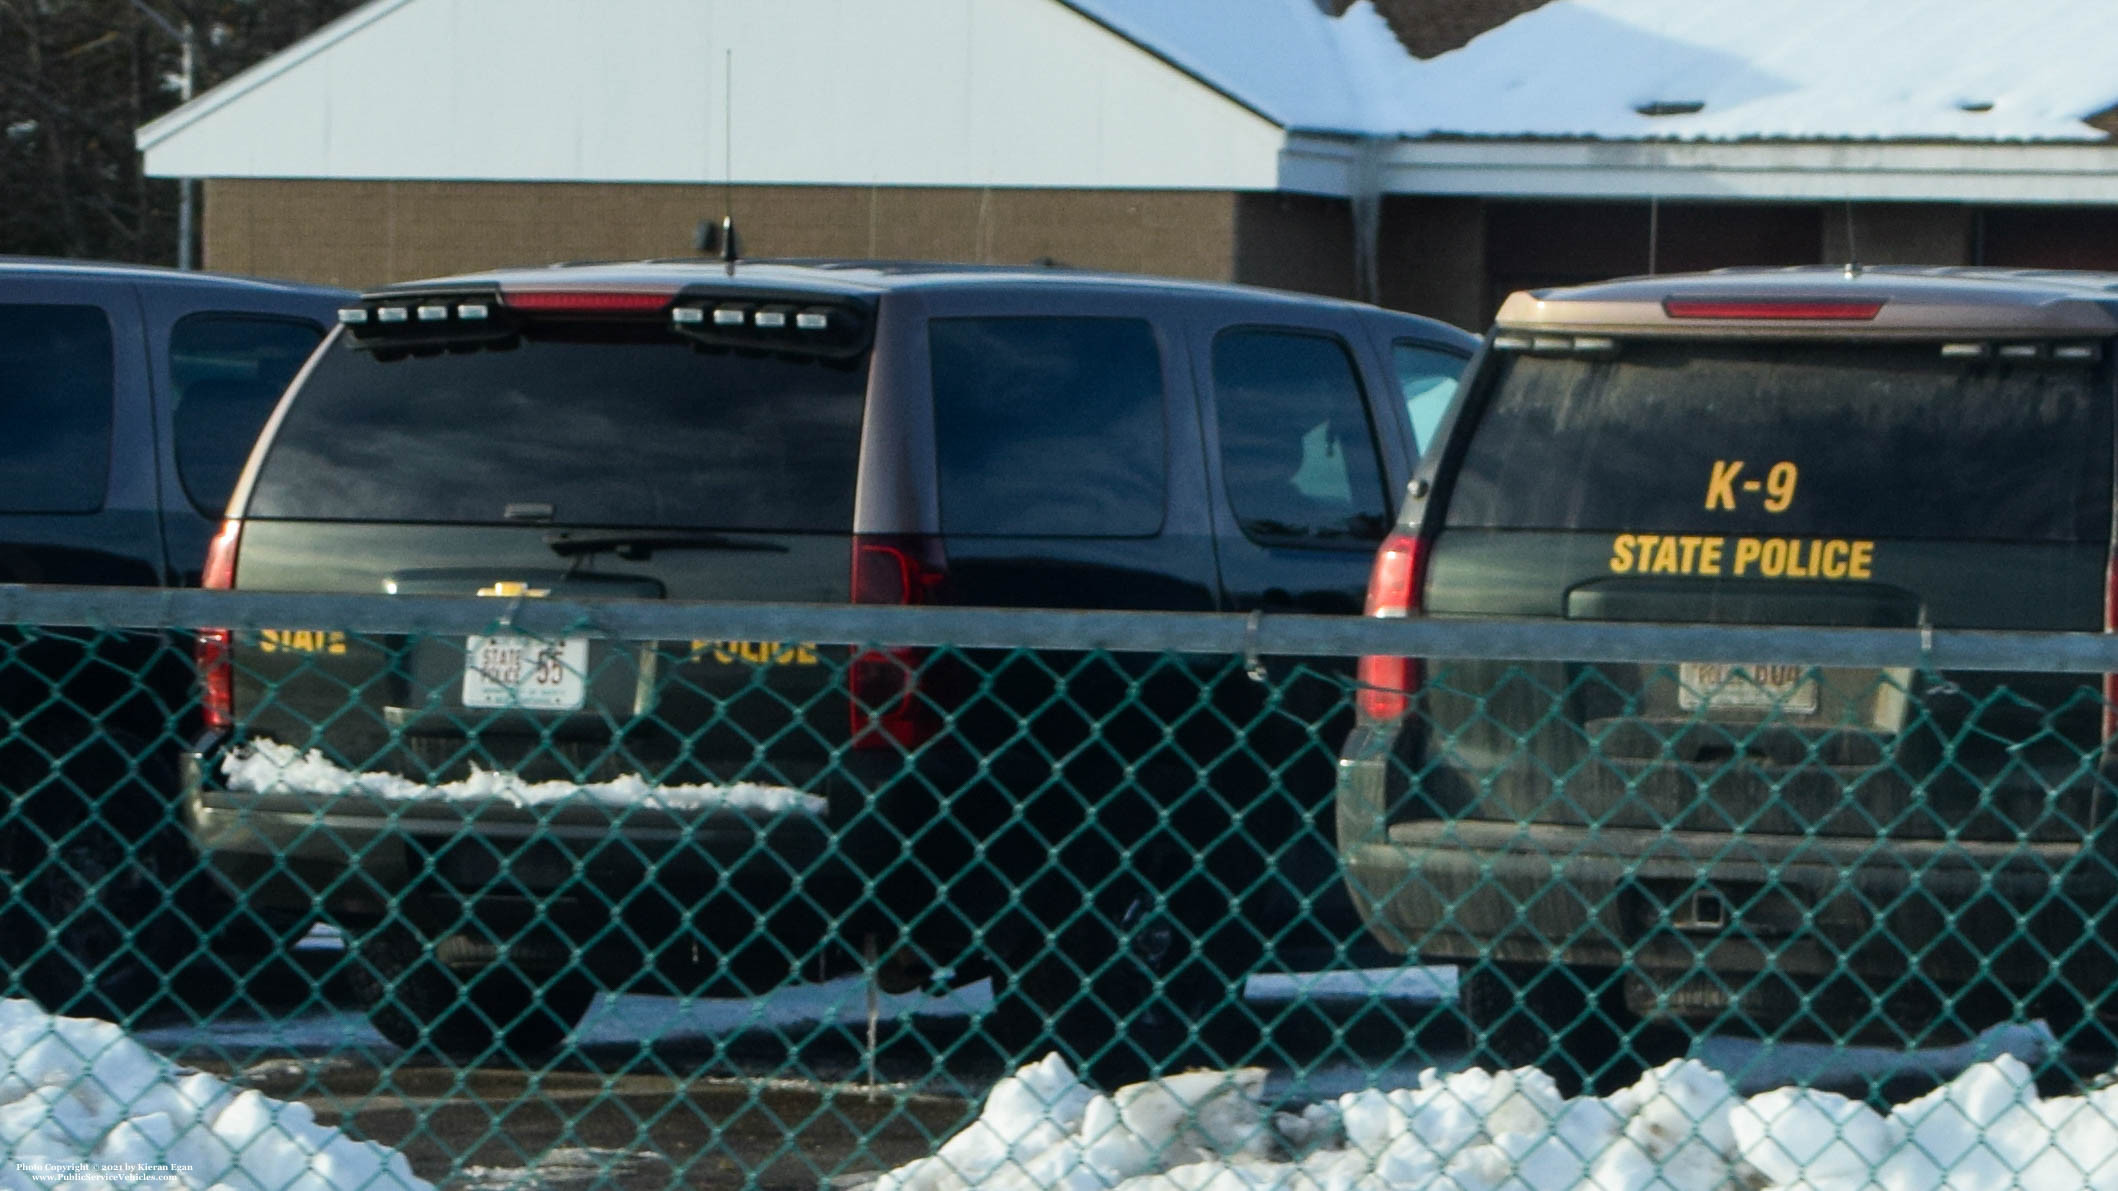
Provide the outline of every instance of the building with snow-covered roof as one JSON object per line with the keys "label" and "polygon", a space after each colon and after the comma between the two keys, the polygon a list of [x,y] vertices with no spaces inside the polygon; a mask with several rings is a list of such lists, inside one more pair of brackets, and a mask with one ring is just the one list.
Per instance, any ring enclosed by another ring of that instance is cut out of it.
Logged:
{"label": "building with snow-covered roof", "polygon": [[697,225],[733,210],[749,255],[919,257],[1005,262],[1042,260],[1354,294],[1476,325],[1510,288],[1656,270],[1843,260],[2118,267],[2118,6],[2103,0],[1876,0],[1268,0],[376,0],[138,132],[149,174],[205,179],[205,260],[211,267],[353,284],[547,259],[684,255]]}

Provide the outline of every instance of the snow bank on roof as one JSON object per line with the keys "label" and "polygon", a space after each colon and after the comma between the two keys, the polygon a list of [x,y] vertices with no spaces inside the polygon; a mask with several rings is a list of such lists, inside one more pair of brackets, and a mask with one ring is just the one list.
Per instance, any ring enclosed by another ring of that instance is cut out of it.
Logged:
{"label": "snow bank on roof", "polygon": [[1540,1071],[1423,1073],[1415,1088],[1360,1091],[1294,1114],[1270,1114],[1259,1102],[1261,1071],[1194,1072],[1104,1095],[1084,1085],[1056,1055],[996,1083],[978,1119],[929,1156],[885,1175],[875,1191],[1044,1191],[1237,1191],[1244,1188],[1446,1187],[1458,1191],[1575,1191],[1579,1189],[1870,1191],[1875,1188],[2108,1187],[2118,1183],[2118,1087],[2072,1097],[2041,1098],[2027,1066],[2011,1056],[1975,1065],[1935,1091],[1883,1113],[1836,1094],[1789,1087],[1743,1099],[1722,1075],[1693,1060],[1674,1061],[1609,1097],[1565,1099]]}
{"label": "snow bank on roof", "polygon": [[497,802],[526,807],[578,800],[617,805],[651,805],[674,809],[730,809],[756,813],[824,815],[827,800],[798,790],[752,783],[725,785],[657,785],[638,775],[626,775],[610,781],[584,784],[558,781],[530,783],[511,773],[474,769],[471,777],[445,784],[424,784],[395,774],[354,772],[327,761],[318,750],[303,751],[262,737],[227,753],[220,768],[231,790],[248,794],[359,795],[397,800],[421,799],[454,802]]}
{"label": "snow bank on roof", "polygon": [[[2118,4],[2104,0],[1760,0],[1555,0],[1416,68],[1407,85],[1377,97],[1376,119],[1413,135],[1532,136],[1622,139],[1939,139],[1957,141],[2080,141],[2106,138],[2082,120],[2118,104]],[[1694,105],[1696,112],[1648,116],[1639,109]]]}
{"label": "snow bank on roof", "polygon": [[278,1191],[381,1191],[429,1186],[414,1176],[403,1155],[318,1124],[308,1106],[276,1101],[206,1074],[188,1071],[149,1051],[111,1023],[52,1017],[27,1000],[0,999],[0,1149],[9,1159],[0,1173],[0,1186],[88,1191],[146,1186],[251,1188]]}
{"label": "snow bank on roof", "polygon": [[1334,19],[1306,0],[1064,0],[1068,3],[1290,129],[1375,135],[1717,140],[2101,141],[2107,136],[2083,120],[2118,105],[2118,3],[2102,0],[1742,0],[1554,0],[1428,62],[1412,59],[1368,0]]}

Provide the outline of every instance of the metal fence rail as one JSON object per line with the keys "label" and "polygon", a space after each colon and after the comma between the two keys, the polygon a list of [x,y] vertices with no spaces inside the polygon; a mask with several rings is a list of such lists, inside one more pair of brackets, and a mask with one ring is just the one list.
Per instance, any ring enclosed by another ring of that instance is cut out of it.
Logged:
{"label": "metal fence rail", "polygon": [[[421,1178],[464,1188],[503,1182],[811,1186],[895,1168],[895,1186],[1108,1186],[1182,1165],[1285,1185],[1630,1186],[1837,1186],[1828,1179],[2113,1186],[2118,1119],[2083,1076],[2118,1053],[2103,994],[2118,978],[2104,673],[2118,672],[2118,641],[2103,635],[1351,619],[1347,618],[0,587],[0,783],[10,800],[0,822],[0,954],[16,997],[118,1023],[99,1031],[9,1001],[0,1042],[22,1087],[50,1089],[0,1104],[15,1185],[48,1185],[68,1168],[175,1167],[203,1186],[237,1170],[270,1187],[306,1172],[347,1187]],[[1355,718],[1354,657],[1426,658],[1403,718]],[[1916,1107],[1901,1107],[1910,1052],[1969,1070]],[[235,1082],[169,1107],[184,1078],[140,1044]],[[318,1120],[257,1104],[303,1102]]]}

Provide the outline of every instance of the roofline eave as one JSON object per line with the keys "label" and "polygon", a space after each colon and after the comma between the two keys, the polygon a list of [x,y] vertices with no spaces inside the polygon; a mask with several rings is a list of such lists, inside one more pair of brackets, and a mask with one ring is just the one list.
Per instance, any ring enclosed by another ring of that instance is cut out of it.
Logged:
{"label": "roofline eave", "polygon": [[1289,134],[1281,165],[1282,185],[1291,190],[1340,195],[1349,194],[1364,144],[1382,155],[1380,183],[1384,194],[1510,198],[1838,201],[1994,202],[2049,205],[2118,205],[2118,146],[2104,142],[1758,141],[1736,142],[1433,138],[1392,138],[1377,144],[1372,138],[1303,132]]}
{"label": "roofline eave", "polygon": [[142,153],[184,130],[201,119],[329,49],[368,26],[413,2],[413,0],[370,0],[294,43],[213,87],[192,100],[135,129],[135,148]]}

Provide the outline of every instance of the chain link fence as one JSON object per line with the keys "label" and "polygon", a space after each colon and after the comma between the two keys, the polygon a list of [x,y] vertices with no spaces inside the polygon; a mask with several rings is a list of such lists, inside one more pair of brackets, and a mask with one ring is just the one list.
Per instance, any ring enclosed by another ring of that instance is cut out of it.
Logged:
{"label": "chain link fence", "polygon": [[[2115,1052],[2103,994],[2118,973],[2104,683],[2118,650],[2101,636],[1358,620],[1310,617],[563,602],[520,591],[479,599],[1,588],[5,902],[0,951],[10,978],[0,1095],[10,1185],[156,1181],[264,1185],[855,1185],[1101,1187],[1157,1176],[1168,1186],[2118,1186],[2118,1112],[2087,1077]],[[1429,658],[1414,696],[1355,715],[1360,654]]]}

